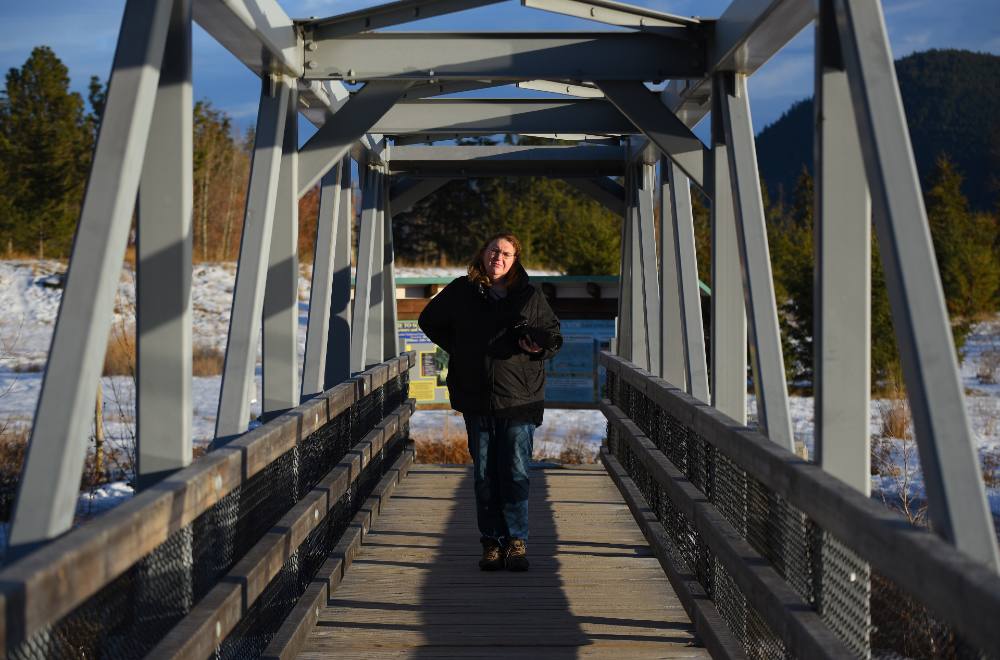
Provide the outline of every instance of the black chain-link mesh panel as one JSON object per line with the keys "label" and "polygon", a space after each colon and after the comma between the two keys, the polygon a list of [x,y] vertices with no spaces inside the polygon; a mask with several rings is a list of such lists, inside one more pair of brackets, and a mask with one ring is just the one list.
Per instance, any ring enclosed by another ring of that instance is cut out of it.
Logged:
{"label": "black chain-link mesh panel", "polygon": [[[608,371],[606,394],[709,500],[734,528],[759,552],[846,645],[858,657],[893,658],[982,658],[986,656],[963,641],[951,627],[932,617],[926,608],[891,580],[871,570],[867,562],[782,497],[754,477],[621,378]],[[751,658],[782,658],[791,654],[750,604],[683,515],[679,513],[618,435],[619,431],[609,423],[607,446],[633,479],[671,538],[675,557],[692,571],[715,603],[725,621]]]}
{"label": "black chain-link mesh panel", "polygon": [[[61,619],[39,631],[8,652],[11,658],[135,658],[147,654],[284,514],[345,456],[347,450],[408,397],[408,378],[404,373],[369,395],[291,449],[155,548],[152,552]],[[363,476],[360,495],[356,487],[342,498],[251,608],[258,625],[241,623],[241,629],[252,630],[254,635],[219,651],[241,658],[259,655],[285,615],[272,622],[274,612],[288,612],[342,534],[369,491],[380,478],[384,464],[391,465],[402,449],[402,442],[395,443],[390,457],[378,456]],[[234,634],[229,639],[242,639],[248,635]]]}

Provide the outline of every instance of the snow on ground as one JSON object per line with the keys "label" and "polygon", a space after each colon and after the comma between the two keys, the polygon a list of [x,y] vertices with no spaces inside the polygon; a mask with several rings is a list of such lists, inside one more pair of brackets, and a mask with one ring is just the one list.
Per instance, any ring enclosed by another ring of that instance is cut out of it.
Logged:
{"label": "snow on ground", "polygon": [[[57,261],[0,261],[0,410],[0,423],[30,424],[36,406],[44,363],[51,339],[62,290],[48,285],[66,268]],[[982,373],[995,368],[994,380],[1000,380],[1000,317],[978,324],[967,340],[962,368],[968,412],[981,454],[1000,455],[1000,383],[983,382]],[[205,263],[194,266],[192,291],[194,344],[222,351],[225,347],[236,265]],[[587,446],[595,451],[605,436],[606,423],[599,411],[575,410],[546,410],[544,424],[535,433],[536,455],[555,457],[567,443]],[[102,378],[105,406],[104,419],[108,435],[124,448],[130,441],[130,426],[134,421],[134,385],[129,377]],[[193,387],[193,434],[195,443],[205,445],[212,439],[221,377],[195,377]],[[450,433],[465,434],[461,416],[449,411],[419,411],[410,420],[414,436],[443,437]],[[813,457],[812,397],[790,397],[794,434]],[[122,272],[115,309],[115,327],[125,328],[134,320],[134,273],[127,267]],[[128,488],[125,484],[113,484],[81,498],[80,513],[103,506],[96,501],[118,502]],[[457,277],[464,273],[464,267],[398,267],[396,277]],[[311,269],[304,265],[299,281],[300,320],[299,353],[303,354]],[[880,408],[890,403],[878,400],[872,402],[871,429],[877,435],[881,424]],[[902,463],[907,442],[890,440],[893,461]],[[923,497],[923,482],[916,468],[908,485],[918,497]],[[993,511],[1000,516],[1000,488],[989,491]],[[256,392],[251,412],[259,415],[260,371],[258,362]],[[875,479],[875,485],[894,488],[890,478]],[[529,270],[533,275],[558,275],[555,271]],[[747,400],[752,415],[755,406],[751,395]]]}

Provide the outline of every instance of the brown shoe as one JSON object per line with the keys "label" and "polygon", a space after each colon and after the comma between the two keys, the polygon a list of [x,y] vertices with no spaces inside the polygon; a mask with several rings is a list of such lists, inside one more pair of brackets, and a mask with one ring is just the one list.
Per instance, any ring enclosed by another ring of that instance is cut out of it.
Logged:
{"label": "brown shoe", "polygon": [[526,544],[524,540],[515,538],[510,541],[506,550],[506,566],[509,571],[527,571],[529,567],[529,562],[526,555]]}
{"label": "brown shoe", "polygon": [[494,571],[504,569],[504,556],[500,545],[497,540],[490,538],[483,538],[481,541],[483,548],[483,552],[482,557],[479,562],[480,569],[484,571]]}

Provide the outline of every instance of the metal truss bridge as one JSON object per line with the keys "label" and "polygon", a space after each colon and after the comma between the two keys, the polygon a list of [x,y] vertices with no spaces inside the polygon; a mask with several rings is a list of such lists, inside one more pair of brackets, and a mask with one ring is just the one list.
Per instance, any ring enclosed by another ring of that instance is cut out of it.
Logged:
{"label": "metal truss bridge", "polygon": [[[879,0],[736,0],[717,18],[689,18],[609,0],[522,0],[524,7],[594,20],[605,31],[424,33],[381,29],[490,4],[496,0],[404,0],[333,17],[293,22],[273,0],[127,0],[108,95],[10,532],[8,562],[0,572],[0,654],[11,657],[536,657],[1000,657],[1000,559],[967,415],[942,293]],[[538,468],[534,481],[532,571],[524,576],[476,572],[468,471],[412,464],[408,375],[415,357],[399,352],[391,218],[454,178],[489,176],[559,177],[624,217],[616,350],[602,355],[607,438],[598,468]],[[192,58],[193,20],[261,78],[260,104],[213,451],[192,462]],[[815,438],[813,463],[795,456],[746,80],[798,32],[815,29]],[[71,530],[116,288],[133,214],[137,211],[137,496],[95,520]],[[877,234],[925,483],[931,530],[917,529],[869,498],[869,283],[872,226]],[[318,184],[321,197],[304,361],[297,362],[297,199]],[[690,185],[711,200],[711,336],[702,332]],[[453,146],[456,137],[500,134],[549,136],[550,146]],[[249,430],[249,402],[259,337],[263,337],[263,423]],[[549,94],[511,99],[453,94],[514,84]],[[745,425],[748,357],[757,404],[757,425]],[[319,128],[301,147],[297,129],[300,113]],[[354,170],[361,193],[359,228],[354,236]],[[691,132],[707,116],[712,124],[708,145]],[[356,244],[356,292],[351,299],[352,248]]]}

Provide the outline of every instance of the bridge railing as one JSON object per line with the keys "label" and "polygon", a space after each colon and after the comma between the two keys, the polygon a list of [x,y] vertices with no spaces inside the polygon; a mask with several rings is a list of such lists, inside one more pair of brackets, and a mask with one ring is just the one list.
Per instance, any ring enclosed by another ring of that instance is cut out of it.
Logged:
{"label": "bridge railing", "polygon": [[915,527],[890,510],[753,431],[622,358],[604,352],[600,362],[608,371],[602,409],[608,420],[608,442],[601,456],[632,508],[713,655],[756,658],[799,657],[818,658],[861,657],[1000,657],[1000,577],[930,532]]}
{"label": "bridge railing", "polygon": [[223,657],[259,656],[373,488],[404,450],[413,403],[408,397],[408,370],[415,360],[410,352],[373,367],[217,449],[125,503],[0,570],[0,655],[7,657],[206,657],[216,652]]}

